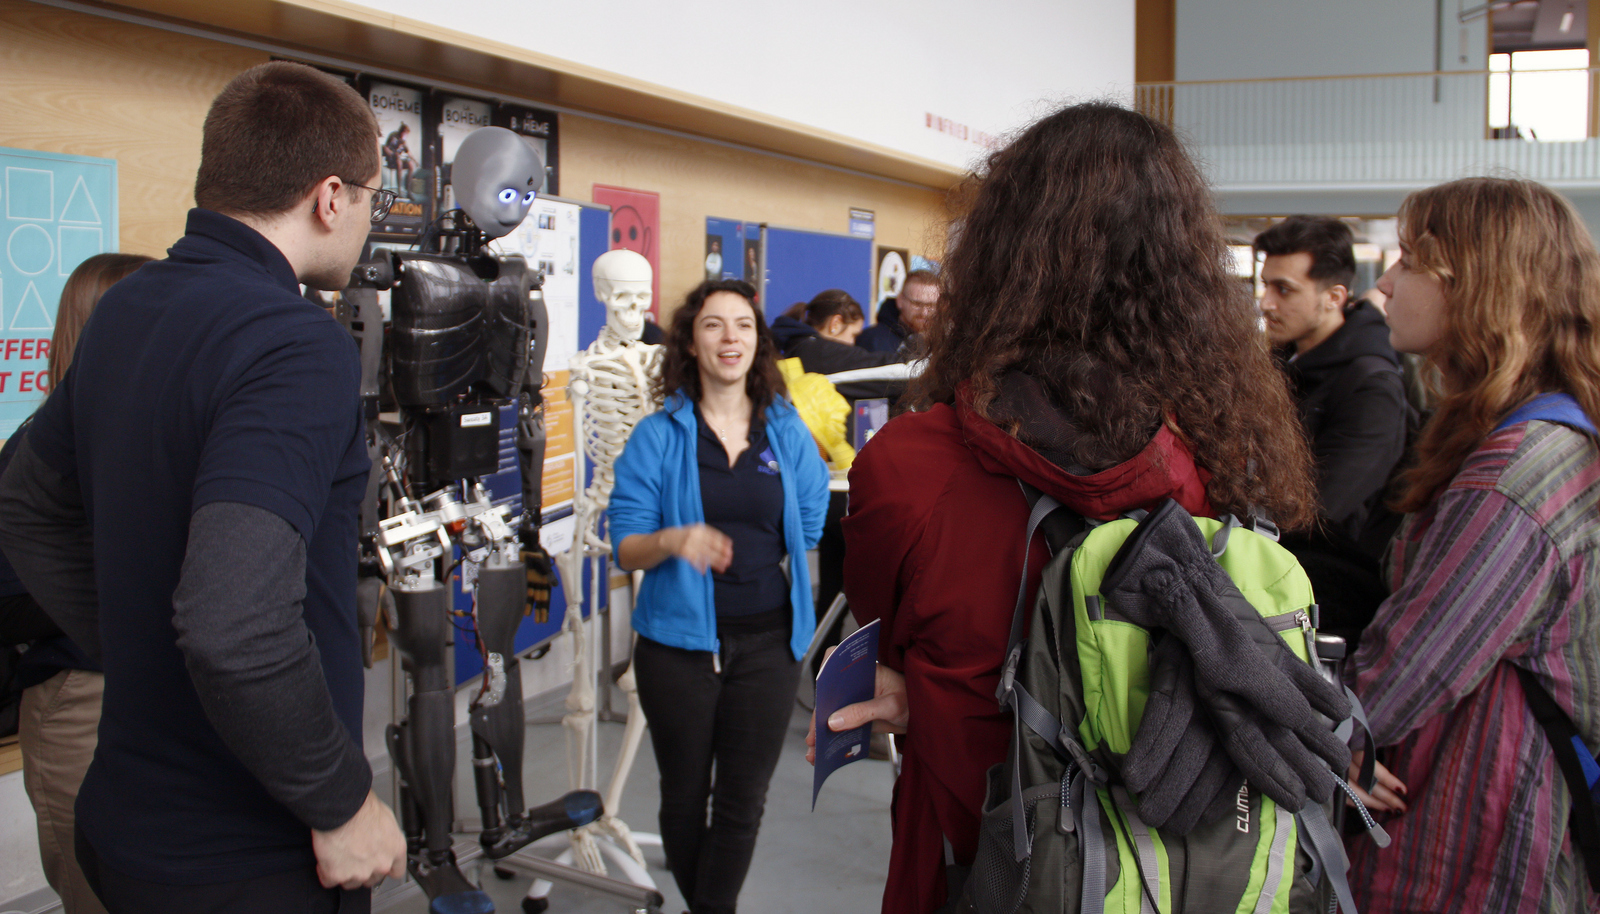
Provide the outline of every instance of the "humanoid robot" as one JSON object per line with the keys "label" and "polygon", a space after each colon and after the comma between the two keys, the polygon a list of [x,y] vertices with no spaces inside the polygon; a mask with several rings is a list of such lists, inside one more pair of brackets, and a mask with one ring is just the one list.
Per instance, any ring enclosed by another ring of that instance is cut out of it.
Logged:
{"label": "humanoid robot", "polygon": [[[575,499],[576,526],[572,547],[559,559],[567,605],[564,627],[573,634],[576,669],[565,718],[571,788],[596,787],[593,732],[596,718],[596,641],[606,633],[586,631],[597,619],[592,613],[587,624],[582,615],[584,562],[597,562],[609,555],[612,547],[600,528],[614,483],[614,465],[636,424],[656,408],[651,391],[661,371],[662,347],[640,341],[652,295],[652,270],[646,258],[633,251],[618,248],[598,257],[592,270],[596,296],[607,308],[607,321],[595,342],[571,359],[568,395],[574,409],[575,434],[593,468],[592,477]],[[572,833],[574,862],[593,873],[605,871],[596,835],[612,837],[643,870],[644,859],[627,825],[613,815],[603,815],[594,824]],[[630,665],[618,682],[627,696],[628,708],[623,744],[605,794],[606,808],[616,810],[645,726]],[[631,868],[615,854],[610,854],[628,872]]]}
{"label": "humanoid robot", "polygon": [[[551,563],[539,543],[540,483],[544,445],[541,386],[547,324],[539,274],[518,257],[495,257],[485,249],[486,242],[511,232],[525,216],[543,179],[543,163],[527,144],[507,129],[492,127],[475,131],[463,141],[452,170],[460,212],[439,232],[429,232],[436,252],[391,252],[357,267],[347,297],[362,352],[363,386],[374,466],[364,512],[362,607],[367,625],[384,608],[411,688],[404,720],[388,729],[387,742],[400,783],[399,811],[408,843],[408,869],[439,913],[484,914],[494,907],[459,871],[453,848],[455,751],[454,700],[447,655],[452,625],[475,639],[484,662],[483,679],[469,706],[483,854],[498,861],[544,835],[588,824],[602,813],[601,798],[594,791],[575,791],[536,809],[525,807],[522,774],[525,723],[520,672],[512,638],[524,614],[548,607]],[[519,520],[491,500],[481,480],[498,472],[501,410],[514,409],[523,511]],[[469,620],[452,609],[451,575],[459,567],[475,598]],[[393,289],[387,327],[376,298],[378,289]],[[379,420],[380,401],[399,413],[398,427]]]}

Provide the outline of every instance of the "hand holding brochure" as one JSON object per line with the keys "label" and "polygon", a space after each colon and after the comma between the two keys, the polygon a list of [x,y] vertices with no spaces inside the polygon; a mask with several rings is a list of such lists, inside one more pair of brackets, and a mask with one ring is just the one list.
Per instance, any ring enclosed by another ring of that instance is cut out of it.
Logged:
{"label": "hand holding brochure", "polygon": [[844,639],[824,662],[816,680],[816,742],[813,796],[813,808],[824,781],[841,766],[868,757],[872,723],[842,732],[828,730],[827,721],[837,710],[849,705],[870,700],[874,697],[879,626],[876,619]]}

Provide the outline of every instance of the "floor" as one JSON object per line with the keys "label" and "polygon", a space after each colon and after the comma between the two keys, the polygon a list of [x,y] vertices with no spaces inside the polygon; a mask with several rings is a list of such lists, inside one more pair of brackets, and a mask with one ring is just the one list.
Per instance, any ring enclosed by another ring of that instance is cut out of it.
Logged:
{"label": "floor", "polygon": [[[753,864],[739,900],[742,911],[764,914],[827,912],[870,914],[878,911],[890,847],[889,803],[893,776],[888,762],[866,760],[846,766],[831,777],[811,810],[812,769],[803,756],[810,713],[796,705],[783,755],[773,779]],[[567,781],[563,730],[556,719],[563,709],[558,702],[529,712],[537,722],[528,727],[525,787],[531,804],[541,803],[564,792]],[[655,832],[658,794],[655,760],[647,732],[632,772],[618,813],[634,831]],[[548,898],[551,914],[614,914],[631,910],[624,903],[591,891],[557,884]],[[507,882],[496,877],[488,866],[466,865],[468,878],[480,879],[501,913],[517,914],[531,878],[520,874]],[[657,847],[644,847],[647,865],[666,901],[661,911],[676,914],[687,909]],[[428,905],[419,892],[403,898],[380,888],[374,908],[396,914],[427,914]],[[621,742],[622,723],[603,723],[599,733],[603,773]],[[472,790],[464,763],[456,786],[458,810],[472,809]],[[565,835],[550,838],[533,846],[542,856],[553,857],[566,847]]]}

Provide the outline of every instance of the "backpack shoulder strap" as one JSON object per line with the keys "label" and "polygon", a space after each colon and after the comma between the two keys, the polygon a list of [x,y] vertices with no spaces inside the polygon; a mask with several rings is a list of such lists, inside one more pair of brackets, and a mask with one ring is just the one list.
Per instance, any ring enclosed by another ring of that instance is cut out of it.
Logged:
{"label": "backpack shoulder strap", "polygon": [[1570,820],[1574,843],[1580,849],[1591,887],[1600,892],[1600,812],[1597,808],[1593,792],[1596,783],[1600,781],[1600,767],[1570,718],[1532,672],[1521,667],[1514,667],[1531,710],[1549,740],[1558,765],[1572,795],[1572,814]]}
{"label": "backpack shoulder strap", "polygon": [[1008,657],[1016,652],[1022,641],[1024,623],[1026,618],[1028,569],[1032,542],[1035,534],[1043,527],[1048,545],[1053,552],[1058,551],[1086,528],[1088,524],[1083,517],[1061,505],[1057,500],[1020,479],[1018,483],[1031,508],[1025,536],[1023,568],[1009,633],[1007,651]]}
{"label": "backpack shoulder strap", "polygon": [[1493,432],[1497,432],[1517,423],[1535,420],[1565,425],[1593,436],[1600,434],[1594,423],[1571,394],[1564,392],[1551,392],[1538,395],[1515,410],[1499,422]]}

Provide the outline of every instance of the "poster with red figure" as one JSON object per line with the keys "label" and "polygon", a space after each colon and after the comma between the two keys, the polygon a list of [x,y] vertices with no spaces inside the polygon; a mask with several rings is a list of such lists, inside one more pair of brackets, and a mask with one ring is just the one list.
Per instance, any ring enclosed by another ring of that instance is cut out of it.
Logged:
{"label": "poster with red figure", "polygon": [[611,223],[610,250],[627,249],[640,254],[648,260],[652,269],[652,300],[650,310],[653,320],[659,320],[660,274],[659,258],[660,250],[659,227],[660,197],[657,193],[594,183],[592,193],[592,202],[611,206]]}

